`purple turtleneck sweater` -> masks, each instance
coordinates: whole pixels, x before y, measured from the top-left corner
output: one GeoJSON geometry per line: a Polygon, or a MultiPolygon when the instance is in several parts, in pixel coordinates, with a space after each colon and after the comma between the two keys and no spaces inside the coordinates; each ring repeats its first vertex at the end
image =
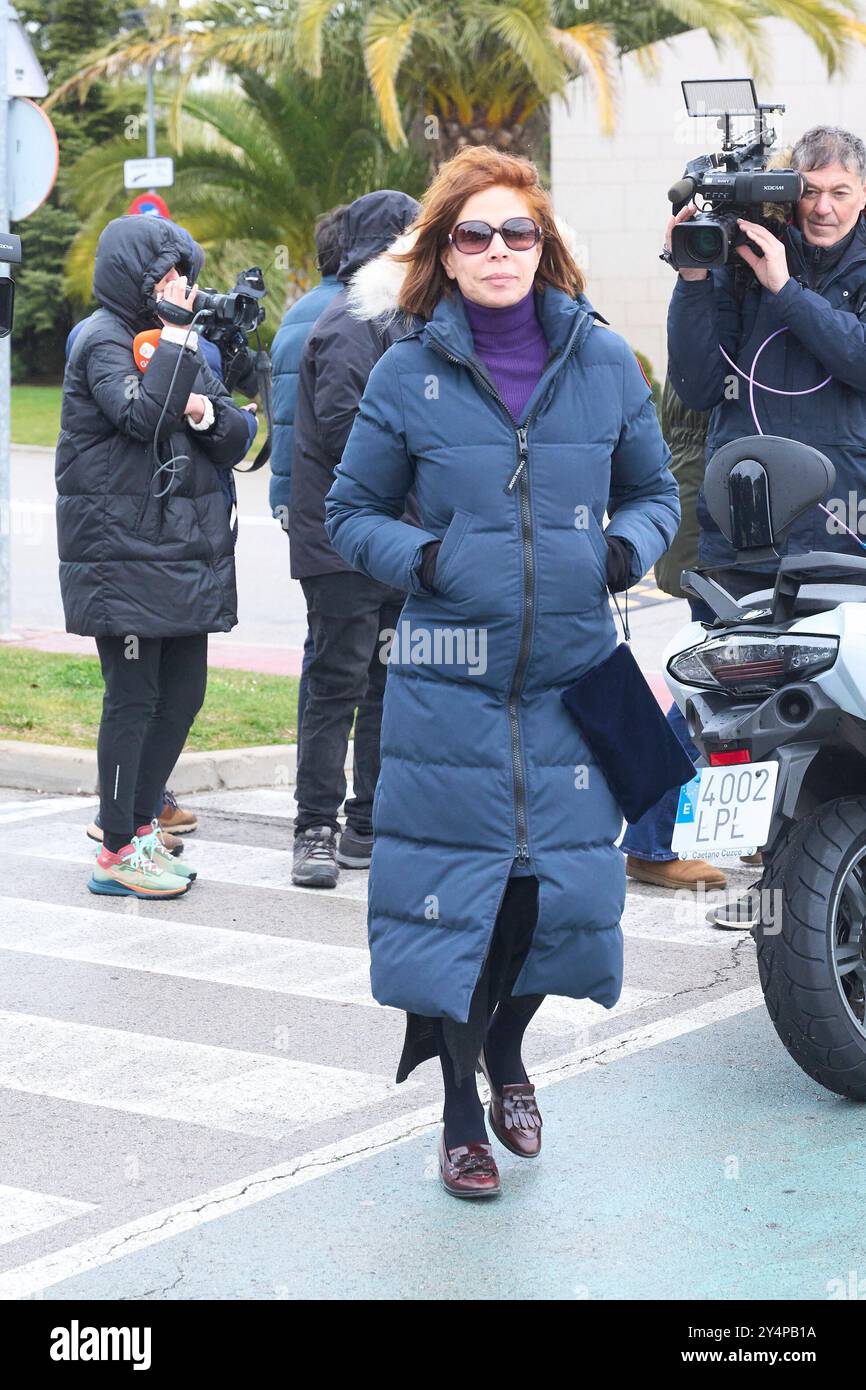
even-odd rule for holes
{"type": "Polygon", "coordinates": [[[488,370],[497,389],[513,418],[518,421],[543,371],[549,356],[548,343],[537,316],[535,291],[532,287],[523,299],[512,305],[497,307],[482,306],[463,296],[463,302],[473,337],[476,353],[488,370]]]}

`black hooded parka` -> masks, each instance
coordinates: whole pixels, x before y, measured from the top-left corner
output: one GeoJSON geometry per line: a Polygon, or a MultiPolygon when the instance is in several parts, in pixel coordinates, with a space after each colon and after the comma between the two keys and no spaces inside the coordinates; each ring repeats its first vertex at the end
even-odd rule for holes
{"type": "Polygon", "coordinates": [[[249,435],[244,415],[197,351],[162,338],[143,374],[136,365],[132,341],[141,331],[159,326],[152,288],[174,265],[193,282],[204,260],[200,247],[174,223],[155,217],[132,215],[113,220],[101,233],[95,258],[93,294],[100,306],[77,335],[66,368],[55,466],[60,585],[68,631],[86,635],[182,636],[229,630],[238,622],[233,537],[218,470],[238,463],[248,449],[249,435]],[[216,418],[210,430],[196,432],[188,423],[183,412],[191,391],[212,400],[216,418]],[[153,440],[165,405],[157,451],[153,440]]]}

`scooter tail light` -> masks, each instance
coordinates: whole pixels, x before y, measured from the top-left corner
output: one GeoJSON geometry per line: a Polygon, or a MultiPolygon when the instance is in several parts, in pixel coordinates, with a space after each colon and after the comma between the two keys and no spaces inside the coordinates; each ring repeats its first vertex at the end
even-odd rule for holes
{"type": "Polygon", "coordinates": [[[807,680],[833,666],[838,654],[839,638],[829,635],[790,633],[744,632],[740,631],[721,637],[712,637],[672,658],[668,665],[669,674],[684,684],[712,690],[724,690],[743,697],[772,693],[789,682],[807,680]]]}
{"type": "Polygon", "coordinates": [[[725,766],[752,762],[750,749],[737,749],[724,751],[710,752],[708,756],[710,766],[725,766]]]}

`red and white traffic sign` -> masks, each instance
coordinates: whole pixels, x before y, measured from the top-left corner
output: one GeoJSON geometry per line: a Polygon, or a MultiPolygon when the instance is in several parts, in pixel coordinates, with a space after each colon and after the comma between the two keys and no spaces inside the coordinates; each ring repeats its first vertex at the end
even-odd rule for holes
{"type": "Polygon", "coordinates": [[[152,192],[139,194],[128,207],[128,214],[140,214],[170,218],[170,213],[167,205],[161,196],[152,192]]]}

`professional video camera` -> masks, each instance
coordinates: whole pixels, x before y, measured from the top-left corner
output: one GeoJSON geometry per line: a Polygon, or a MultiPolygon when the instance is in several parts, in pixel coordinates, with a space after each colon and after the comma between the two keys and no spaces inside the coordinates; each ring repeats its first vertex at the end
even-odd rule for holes
{"type": "MultiPolygon", "coordinates": [[[[10,276],[1,276],[0,281],[0,337],[6,337],[11,332],[13,324],[14,308],[15,282],[10,276]]],[[[0,233],[0,263],[13,264],[21,264],[21,241],[19,236],[9,233],[0,233]]]]}
{"type": "Polygon", "coordinates": [[[226,294],[207,287],[201,288],[194,299],[192,313],[161,300],[156,305],[162,319],[185,327],[195,317],[197,330],[220,348],[225,382],[230,391],[237,389],[249,396],[257,394],[257,356],[247,344],[247,336],[255,332],[266,316],[260,301],[266,292],[261,268],[253,267],[240,274],[232,291],[226,294]]]}
{"type": "Polygon", "coordinates": [[[271,362],[268,353],[260,346],[256,352],[248,345],[247,336],[254,333],[258,339],[258,329],[265,317],[265,310],[260,302],[266,292],[261,268],[254,267],[240,273],[232,291],[223,294],[211,288],[199,288],[190,311],[161,299],[157,303],[158,314],[167,322],[182,326],[195,322],[197,330],[219,348],[222,361],[224,382],[229,391],[237,391],[250,398],[260,395],[268,427],[268,436],[253,466],[245,471],[254,471],[263,466],[270,456],[272,436],[271,362]]]}
{"type": "Polygon", "coordinates": [[[803,181],[799,172],[792,169],[766,169],[767,156],[775,141],[775,133],[768,123],[768,114],[786,110],[784,105],[758,103],[752,78],[681,81],[688,116],[719,116],[718,127],[724,131],[722,153],[702,155],[688,162],[683,176],[667,193],[675,214],[699,194],[704,206],[691,218],[673,227],[671,252],[663,251],[660,256],[675,268],[705,269],[743,262],[735,253],[736,247],[747,243],[757,256],[762,254],[736,224],[739,216],[755,222],[763,222],[762,205],[766,203],[795,203],[802,195],[803,181]],[[751,116],[754,125],[748,134],[734,141],[732,134],[733,118],[751,116]]]}

